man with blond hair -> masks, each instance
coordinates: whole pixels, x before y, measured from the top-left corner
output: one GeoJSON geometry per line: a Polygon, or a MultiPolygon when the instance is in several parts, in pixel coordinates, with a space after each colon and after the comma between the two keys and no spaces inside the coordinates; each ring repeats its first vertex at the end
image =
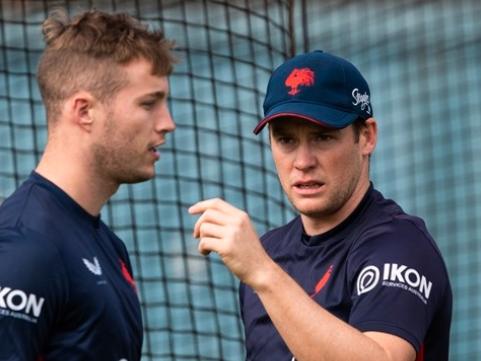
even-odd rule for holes
{"type": "Polygon", "coordinates": [[[151,31],[128,15],[89,11],[70,19],[64,11],[56,11],[43,23],[43,30],[46,46],[38,66],[38,82],[47,113],[48,141],[41,160],[28,179],[0,206],[0,360],[73,360],[132,361],[140,359],[142,344],[142,321],[139,301],[126,246],[102,221],[100,215],[101,208],[123,183],[143,182],[155,176],[154,164],[160,157],[157,148],[165,142],[165,135],[176,128],[166,103],[169,90],[168,77],[173,67],[172,43],[164,38],[161,32],[151,31]]]}

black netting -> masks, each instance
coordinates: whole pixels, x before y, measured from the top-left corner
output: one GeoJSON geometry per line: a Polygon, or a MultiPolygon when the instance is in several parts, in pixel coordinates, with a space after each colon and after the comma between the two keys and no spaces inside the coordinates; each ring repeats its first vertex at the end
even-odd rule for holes
{"type": "Polygon", "coordinates": [[[260,233],[284,222],[293,215],[286,203],[271,161],[265,133],[256,138],[251,132],[261,114],[261,106],[269,75],[292,51],[322,49],[346,57],[359,67],[370,84],[375,115],[379,125],[379,143],[372,160],[372,178],[379,189],[396,200],[408,211],[424,218],[443,252],[451,277],[455,297],[451,352],[451,360],[477,360],[481,355],[481,295],[478,289],[481,282],[481,168],[481,125],[478,108],[481,103],[481,21],[481,2],[476,0],[447,1],[381,0],[341,1],[336,0],[316,1],[240,1],[25,1],[1,0],[0,12],[0,198],[8,196],[37,163],[46,139],[45,117],[34,77],[36,64],[42,48],[40,25],[53,5],[61,5],[73,13],[93,7],[110,11],[126,11],[177,40],[181,61],[171,78],[171,109],[178,128],[163,149],[156,179],[144,184],[122,187],[104,210],[103,217],[124,240],[129,248],[138,281],[146,330],[143,355],[145,360],[242,360],[244,355],[236,294],[237,283],[214,254],[206,258],[197,254],[197,243],[191,236],[194,218],[187,214],[186,208],[198,199],[221,196],[249,212],[260,233]]]}

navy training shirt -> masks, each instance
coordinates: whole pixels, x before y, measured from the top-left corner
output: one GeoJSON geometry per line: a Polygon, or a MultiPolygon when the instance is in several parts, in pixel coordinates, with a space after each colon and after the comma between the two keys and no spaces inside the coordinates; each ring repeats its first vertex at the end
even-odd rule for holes
{"type": "MultiPolygon", "coordinates": [[[[449,337],[452,307],[452,294],[447,271],[440,252],[421,219],[405,214],[396,203],[383,197],[381,193],[373,189],[372,185],[354,212],[344,221],[333,229],[321,235],[310,237],[304,233],[301,220],[299,216],[286,225],[268,232],[260,240],[269,255],[321,306],[335,316],[363,332],[372,331],[384,332],[401,337],[413,345],[417,352],[417,360],[432,361],[447,361],[449,353],[449,337]]],[[[245,331],[247,360],[252,361],[274,360],[279,361],[291,361],[293,356],[276,330],[260,300],[250,287],[242,283],[239,290],[242,316],[245,331]]]]}
{"type": "Polygon", "coordinates": [[[97,217],[91,216],[57,186],[33,171],[30,176],[0,207],[0,360],[18,361],[81,361],[135,361],[140,360],[142,340],[142,324],[140,306],[127,251],[122,241],[97,217]]]}

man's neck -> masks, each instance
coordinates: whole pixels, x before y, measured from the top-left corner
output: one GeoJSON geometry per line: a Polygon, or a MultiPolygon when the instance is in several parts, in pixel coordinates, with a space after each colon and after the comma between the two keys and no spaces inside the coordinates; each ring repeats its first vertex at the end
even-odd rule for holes
{"type": "Polygon", "coordinates": [[[109,182],[104,180],[99,176],[92,173],[93,171],[88,165],[79,160],[71,159],[63,153],[50,151],[47,147],[43,156],[35,171],[39,174],[53,183],[66,193],[91,215],[95,216],[99,215],[102,207],[117,190],[119,185],[113,182],[109,182]]]}

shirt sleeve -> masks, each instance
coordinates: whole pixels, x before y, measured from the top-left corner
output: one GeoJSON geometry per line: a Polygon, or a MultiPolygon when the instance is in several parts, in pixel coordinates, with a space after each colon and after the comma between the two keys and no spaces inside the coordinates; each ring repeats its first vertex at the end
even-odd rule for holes
{"type": "Polygon", "coordinates": [[[0,230],[0,359],[12,361],[33,361],[39,360],[56,323],[59,319],[62,307],[67,297],[67,282],[64,268],[57,248],[43,237],[29,230],[20,228],[13,230],[0,230]]]}
{"type": "Polygon", "coordinates": [[[362,331],[374,331],[390,333],[409,341],[418,352],[434,316],[449,295],[449,283],[446,268],[436,245],[425,229],[414,221],[406,219],[395,219],[390,223],[375,227],[364,234],[350,253],[348,263],[348,274],[352,277],[349,281],[353,305],[348,323],[362,331]]]}

